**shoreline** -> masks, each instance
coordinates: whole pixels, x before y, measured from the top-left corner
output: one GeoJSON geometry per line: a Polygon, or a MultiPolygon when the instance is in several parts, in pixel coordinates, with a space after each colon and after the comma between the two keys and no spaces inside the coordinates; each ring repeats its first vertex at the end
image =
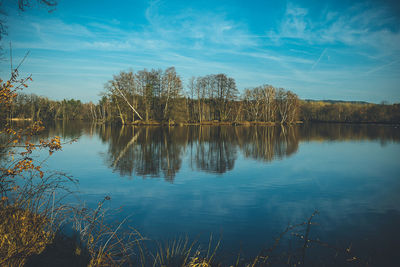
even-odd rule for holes
{"type": "Polygon", "coordinates": [[[261,125],[265,126],[286,125],[291,125],[304,123],[302,121],[298,121],[293,123],[288,124],[284,124],[277,122],[273,122],[251,121],[238,121],[234,122],[222,121],[214,121],[192,122],[167,122],[147,121],[134,121],[136,122],[128,123],[124,124],[124,125],[147,126],[248,126],[261,125]]]}

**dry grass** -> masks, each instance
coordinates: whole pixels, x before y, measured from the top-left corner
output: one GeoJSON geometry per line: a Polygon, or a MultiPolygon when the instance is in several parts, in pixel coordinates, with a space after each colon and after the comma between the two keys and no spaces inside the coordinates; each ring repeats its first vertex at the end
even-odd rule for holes
{"type": "Polygon", "coordinates": [[[205,250],[200,247],[196,245],[196,241],[194,241],[189,243],[187,236],[185,239],[180,238],[175,240],[171,242],[166,243],[163,245],[159,243],[156,256],[154,258],[153,267],[157,266],[164,267],[209,267],[214,266],[214,258],[220,245],[220,239],[213,245],[213,238],[211,234],[208,246],[209,247],[205,250]]]}
{"type": "Polygon", "coordinates": [[[28,257],[42,252],[48,244],[52,242],[54,235],[53,231],[49,227],[49,219],[38,214],[32,213],[31,211],[22,209],[17,206],[6,206],[0,208],[0,266],[23,266],[28,257]]]}
{"type": "Polygon", "coordinates": [[[103,204],[111,198],[105,197],[98,205],[96,209],[89,209],[84,206],[76,207],[71,207],[71,216],[73,228],[78,234],[83,247],[88,251],[90,260],[87,266],[131,266],[135,264],[144,264],[144,253],[141,243],[144,239],[137,230],[131,229],[122,231],[121,229],[126,219],[116,225],[111,225],[106,222],[108,214],[103,204]]]}
{"type": "Polygon", "coordinates": [[[196,242],[189,243],[187,237],[184,239],[180,238],[175,240],[171,242],[168,242],[164,244],[158,242],[158,246],[154,261],[153,266],[162,266],[166,267],[179,266],[185,266],[188,262],[194,246],[196,242]]]}

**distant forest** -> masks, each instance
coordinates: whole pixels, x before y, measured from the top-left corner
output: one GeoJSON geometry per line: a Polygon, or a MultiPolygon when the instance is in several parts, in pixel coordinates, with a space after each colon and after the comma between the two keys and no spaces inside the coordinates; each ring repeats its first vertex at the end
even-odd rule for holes
{"type": "Polygon", "coordinates": [[[215,74],[199,77],[192,77],[185,87],[173,66],[164,70],[159,69],[121,72],[105,84],[101,99],[96,103],[83,103],[79,100],[74,99],[58,101],[50,100],[45,97],[20,93],[13,102],[11,112],[5,112],[4,108],[0,106],[0,119],[27,119],[47,121],[56,120],[82,120],[103,123],[113,123],[128,124],[137,123],[150,124],[165,123],[169,124],[182,123],[198,123],[202,124],[217,123],[236,123],[240,124],[257,123],[271,123],[292,124],[300,121],[372,123],[400,123],[400,104],[374,104],[361,102],[300,100],[296,94],[282,88],[276,88],[270,85],[263,85],[253,88],[247,88],[240,95],[234,79],[224,74],[215,74]]]}

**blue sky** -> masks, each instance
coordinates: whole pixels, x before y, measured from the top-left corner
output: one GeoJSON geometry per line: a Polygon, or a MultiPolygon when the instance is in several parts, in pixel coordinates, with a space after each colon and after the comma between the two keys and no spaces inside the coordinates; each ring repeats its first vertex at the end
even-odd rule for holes
{"type": "MultiPolygon", "coordinates": [[[[121,70],[138,70],[174,66],[186,85],[190,77],[216,73],[225,73],[235,79],[239,90],[264,84],[269,84],[291,90],[304,99],[327,99],[360,100],[379,103],[384,100],[391,103],[400,101],[400,4],[394,1],[217,1],[84,1],[60,0],[57,9],[50,13],[37,5],[25,12],[18,12],[15,1],[5,1],[3,8],[7,14],[8,35],[3,38],[3,47],[8,47],[8,43],[12,41],[14,64],[29,50],[30,55],[21,68],[21,74],[32,74],[34,81],[27,91],[46,96],[52,99],[75,98],[85,101],[97,101],[105,83],[121,70]]],[[[9,61],[3,60],[0,64],[0,76],[8,78],[9,74],[9,61]]]]}

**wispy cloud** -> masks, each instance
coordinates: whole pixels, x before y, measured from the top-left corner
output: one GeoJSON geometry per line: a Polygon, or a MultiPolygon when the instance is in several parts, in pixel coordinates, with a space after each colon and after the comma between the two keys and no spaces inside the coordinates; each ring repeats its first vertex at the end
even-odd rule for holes
{"type": "Polygon", "coordinates": [[[185,43],[195,44],[195,47],[199,49],[211,44],[214,45],[228,45],[231,47],[247,47],[257,45],[257,40],[252,38],[245,25],[238,22],[227,19],[225,13],[216,13],[211,11],[207,12],[199,12],[190,8],[184,9],[172,14],[168,14],[168,16],[163,15],[160,9],[163,8],[163,2],[154,0],[146,10],[146,17],[149,23],[148,31],[156,33],[164,39],[172,41],[181,40],[186,40],[185,43]]]}
{"type": "MultiPolygon", "coordinates": [[[[170,2],[152,1],[141,11],[142,19],[138,24],[133,16],[128,18],[92,16],[65,19],[65,17],[42,17],[26,14],[22,17],[9,17],[10,33],[7,40],[11,40],[16,54],[31,50],[31,59],[27,62],[26,71],[39,75],[40,85],[44,88],[52,88],[45,81],[48,72],[52,82],[56,81],[58,75],[58,84],[62,84],[64,79],[68,79],[68,86],[79,88],[84,84],[88,88],[85,92],[87,99],[96,98],[103,85],[115,72],[131,67],[135,69],[150,68],[163,68],[174,65],[184,80],[193,75],[203,75],[211,73],[224,72],[235,78],[239,89],[267,83],[288,88],[306,98],[326,98],[340,94],[352,87],[354,92],[360,92],[360,100],[370,100],[376,97],[367,87],[375,83],[383,84],[387,94],[394,94],[396,82],[399,82],[400,34],[398,27],[394,27],[398,22],[385,7],[372,7],[362,4],[336,9],[327,9],[315,15],[309,6],[288,3],[278,19],[271,20],[267,28],[258,23],[256,31],[249,18],[245,19],[232,16],[230,8],[213,8],[200,10],[188,5],[183,5],[178,8],[170,8],[170,2]],[[373,73],[376,81],[366,81],[368,75],[373,73]],[[83,81],[85,76],[93,79],[83,81]],[[76,80],[70,78],[75,74],[76,80]]],[[[62,95],[53,91],[49,95],[62,95]]]]}
{"type": "Polygon", "coordinates": [[[289,3],[287,6],[285,14],[277,30],[269,32],[275,41],[290,41],[290,40],[307,42],[309,44],[317,44],[330,45],[341,44],[358,47],[373,48],[375,53],[379,52],[383,54],[399,52],[400,32],[392,29],[389,26],[396,22],[387,9],[383,7],[372,7],[365,5],[356,5],[348,8],[340,12],[325,11],[321,17],[311,16],[308,9],[299,7],[289,3]]]}

